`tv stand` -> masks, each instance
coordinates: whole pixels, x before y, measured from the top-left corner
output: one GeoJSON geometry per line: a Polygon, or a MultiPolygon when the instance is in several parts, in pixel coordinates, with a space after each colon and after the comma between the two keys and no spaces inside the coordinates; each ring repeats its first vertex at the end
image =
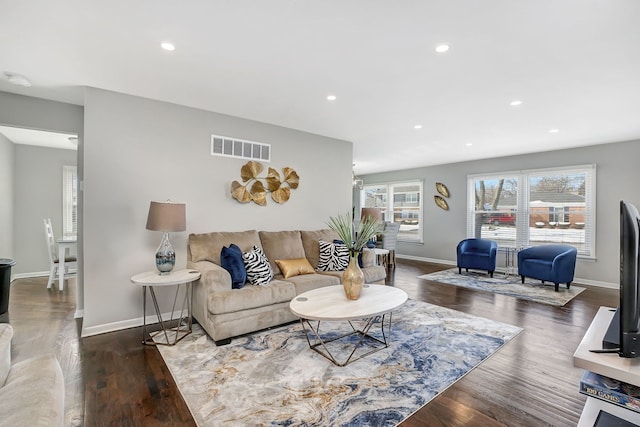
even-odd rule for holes
{"type": "MultiPolygon", "coordinates": [[[[634,359],[619,357],[616,348],[605,348],[611,345],[620,345],[610,342],[608,333],[609,329],[617,309],[608,307],[600,307],[595,317],[574,354],[574,366],[627,383],[640,386],[640,358],[634,359]]],[[[578,426],[592,426],[600,410],[613,414],[640,425],[640,413],[588,396],[578,426]]]]}
{"type": "Polygon", "coordinates": [[[602,341],[602,349],[613,349],[620,350],[620,308],[617,308],[611,321],[607,329],[602,341]]]}
{"type": "Polygon", "coordinates": [[[615,314],[616,309],[608,307],[600,307],[595,317],[574,354],[574,366],[582,368],[599,374],[638,386],[640,386],[640,358],[626,358],[620,357],[615,353],[604,353],[600,352],[603,348],[603,339],[615,314]],[[596,350],[599,352],[594,352],[590,350],[596,350]]]}

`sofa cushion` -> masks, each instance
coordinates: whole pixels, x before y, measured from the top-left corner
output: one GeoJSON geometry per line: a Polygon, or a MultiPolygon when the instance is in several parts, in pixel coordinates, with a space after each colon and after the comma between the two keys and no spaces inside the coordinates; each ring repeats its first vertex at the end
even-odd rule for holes
{"type": "Polygon", "coordinates": [[[311,274],[316,273],[306,258],[298,258],[300,259],[280,260],[275,261],[281,271],[284,278],[287,278],[299,275],[307,274],[311,274]]]}
{"type": "Polygon", "coordinates": [[[320,256],[319,240],[322,240],[330,242],[339,237],[336,232],[330,229],[320,229],[322,230],[306,231],[300,231],[301,237],[306,258],[307,258],[312,266],[317,269],[320,256]]]}
{"type": "Polygon", "coordinates": [[[0,388],[4,386],[6,380],[10,370],[11,366],[11,342],[13,334],[13,330],[11,325],[7,323],[0,323],[0,388]]]}
{"type": "Polygon", "coordinates": [[[242,288],[247,279],[247,273],[243,258],[243,252],[237,245],[232,244],[228,247],[223,247],[221,251],[221,266],[230,273],[232,281],[232,288],[237,289],[242,288]]]}
{"type": "Polygon", "coordinates": [[[376,265],[376,260],[375,249],[363,248],[363,250],[360,257],[359,256],[359,261],[361,261],[360,267],[365,268],[371,267],[375,265],[376,265]]]}
{"type": "Polygon", "coordinates": [[[302,242],[300,232],[296,231],[278,231],[274,232],[268,231],[260,231],[259,236],[261,241],[261,245],[270,262],[275,275],[281,274],[281,272],[275,260],[306,258],[302,242]]]}
{"type": "Polygon", "coordinates": [[[273,279],[274,273],[269,262],[269,261],[263,251],[257,246],[253,246],[252,250],[244,253],[243,256],[243,260],[245,265],[247,276],[247,280],[254,285],[267,285],[273,279]]]}
{"type": "Polygon", "coordinates": [[[336,243],[319,240],[320,256],[317,269],[321,271],[342,271],[346,269],[349,263],[349,251],[347,247],[344,243],[336,243]]]}
{"type": "Polygon", "coordinates": [[[314,274],[295,276],[285,280],[292,282],[295,287],[295,291],[296,295],[300,295],[300,294],[317,288],[334,285],[340,285],[341,281],[341,271],[339,277],[325,274],[314,274]]]}
{"type": "Polygon", "coordinates": [[[4,426],[64,426],[64,401],[65,389],[64,380],[61,368],[54,355],[43,355],[21,361],[13,365],[4,387],[0,389],[0,424],[4,426]]]}
{"type": "Polygon", "coordinates": [[[260,238],[257,231],[253,230],[238,232],[214,232],[203,234],[189,234],[189,251],[190,261],[194,262],[203,261],[209,261],[221,266],[220,254],[223,247],[234,243],[244,252],[251,250],[254,245],[261,247],[260,238]]]}
{"type": "MultiPolygon", "coordinates": [[[[373,265],[374,266],[363,268],[362,269],[364,276],[365,283],[379,283],[384,284],[386,277],[386,268],[382,266],[373,265]]],[[[343,272],[343,271],[321,271],[317,273],[320,275],[326,275],[335,277],[339,279],[340,284],[343,272]]]]}
{"type": "Polygon", "coordinates": [[[274,280],[267,286],[259,286],[248,284],[241,289],[211,292],[208,297],[208,309],[210,313],[215,315],[242,311],[290,301],[296,294],[294,285],[288,281],[274,280]]]}

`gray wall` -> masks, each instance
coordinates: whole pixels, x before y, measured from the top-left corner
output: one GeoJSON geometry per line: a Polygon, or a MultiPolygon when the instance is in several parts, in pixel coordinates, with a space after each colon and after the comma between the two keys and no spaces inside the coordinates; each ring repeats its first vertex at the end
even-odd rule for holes
{"type": "MultiPolygon", "coordinates": [[[[85,304],[83,334],[88,335],[137,325],[141,323],[142,299],[141,289],[130,283],[131,275],[154,269],[154,255],[161,238],[160,233],[145,230],[149,202],[169,199],[187,204],[187,232],[172,233],[171,240],[177,253],[177,269],[186,266],[187,237],[189,232],[229,231],[250,229],[277,230],[325,228],[329,216],[351,211],[352,143],[266,124],[156,101],[89,88],[85,93],[85,131],[83,144],[84,190],[84,266],[85,304]],[[281,172],[285,166],[294,168],[300,176],[300,185],[286,204],[278,205],[269,198],[267,206],[261,207],[252,203],[244,205],[232,199],[230,192],[231,181],[240,179],[240,168],[247,160],[210,156],[210,137],[213,133],[272,144],[271,166],[281,172]]],[[[162,293],[162,310],[168,312],[170,295],[162,293]]]]}
{"type": "MultiPolygon", "coordinates": [[[[0,258],[14,258],[14,243],[13,222],[14,200],[14,144],[0,133],[0,229],[0,258]]],[[[13,268],[11,273],[16,274],[13,268]]]]}
{"type": "Polygon", "coordinates": [[[424,217],[423,232],[424,244],[399,243],[397,253],[412,258],[455,262],[455,249],[458,242],[466,237],[467,175],[588,164],[597,164],[596,201],[596,261],[584,260],[578,262],[576,269],[576,280],[582,279],[586,283],[617,286],[619,271],[619,201],[623,199],[640,206],[640,168],[638,164],[640,157],[640,141],[630,141],[548,152],[449,164],[362,176],[366,184],[417,179],[424,179],[424,217]],[[433,201],[433,196],[436,192],[435,181],[446,184],[451,194],[449,201],[450,211],[445,211],[437,207],[433,201]]]}
{"type": "MultiPolygon", "coordinates": [[[[4,92],[0,92],[0,124],[39,130],[77,134],[81,143],[83,136],[83,107],[75,105],[18,95],[4,92]]],[[[76,315],[80,316],[83,309],[83,287],[82,256],[78,260],[78,267],[76,305],[76,315]]],[[[82,222],[78,223],[78,253],[82,253],[83,240],[82,231],[82,222]]],[[[82,193],[79,193],[79,218],[82,218],[82,193]]],[[[82,180],[82,166],[81,161],[78,165],[78,178],[82,180]]],[[[14,209],[14,219],[23,213],[14,209]]],[[[14,230],[14,241],[17,234],[21,234],[20,230],[14,230]]],[[[20,194],[15,193],[15,199],[19,198],[20,194]]],[[[81,158],[80,148],[78,158],[81,158]]],[[[11,227],[15,227],[12,222],[11,227]]]]}
{"type": "Polygon", "coordinates": [[[57,237],[62,235],[62,183],[63,165],[75,166],[77,162],[77,154],[75,150],[56,149],[17,144],[15,148],[15,187],[14,243],[16,264],[15,269],[15,274],[29,275],[40,274],[49,274],[49,260],[46,248],[43,224],[43,218],[51,218],[54,233],[57,237]]]}

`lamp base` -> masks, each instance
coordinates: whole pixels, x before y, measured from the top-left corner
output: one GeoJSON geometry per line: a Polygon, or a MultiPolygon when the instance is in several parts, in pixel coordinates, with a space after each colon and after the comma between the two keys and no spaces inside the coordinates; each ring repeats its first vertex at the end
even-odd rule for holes
{"type": "Polygon", "coordinates": [[[169,237],[169,232],[164,232],[160,245],[155,255],[156,265],[160,275],[168,275],[173,269],[175,265],[175,252],[170,242],[169,237]]]}

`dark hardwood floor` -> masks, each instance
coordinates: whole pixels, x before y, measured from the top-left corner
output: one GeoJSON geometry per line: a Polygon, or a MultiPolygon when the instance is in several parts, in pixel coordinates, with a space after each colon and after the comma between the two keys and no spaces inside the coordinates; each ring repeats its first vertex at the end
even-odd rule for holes
{"type": "MultiPolygon", "coordinates": [[[[403,423],[402,427],[429,426],[575,426],[586,398],[578,392],[578,384],[583,370],[573,367],[572,355],[600,305],[617,306],[619,291],[586,286],[587,290],[563,307],[558,308],[485,292],[474,291],[418,279],[418,275],[445,269],[451,266],[397,259],[397,268],[391,274],[389,283],[405,290],[411,298],[523,327],[523,332],[477,368],[438,396],[403,423]]],[[[49,351],[56,354],[64,372],[66,386],[65,405],[67,426],[195,426],[191,416],[156,348],[141,345],[141,327],[80,339],[80,320],[74,319],[75,286],[72,280],[63,294],[46,288],[46,278],[16,280],[12,283],[9,313],[10,321],[15,330],[12,351],[14,362],[49,351]]]]}

